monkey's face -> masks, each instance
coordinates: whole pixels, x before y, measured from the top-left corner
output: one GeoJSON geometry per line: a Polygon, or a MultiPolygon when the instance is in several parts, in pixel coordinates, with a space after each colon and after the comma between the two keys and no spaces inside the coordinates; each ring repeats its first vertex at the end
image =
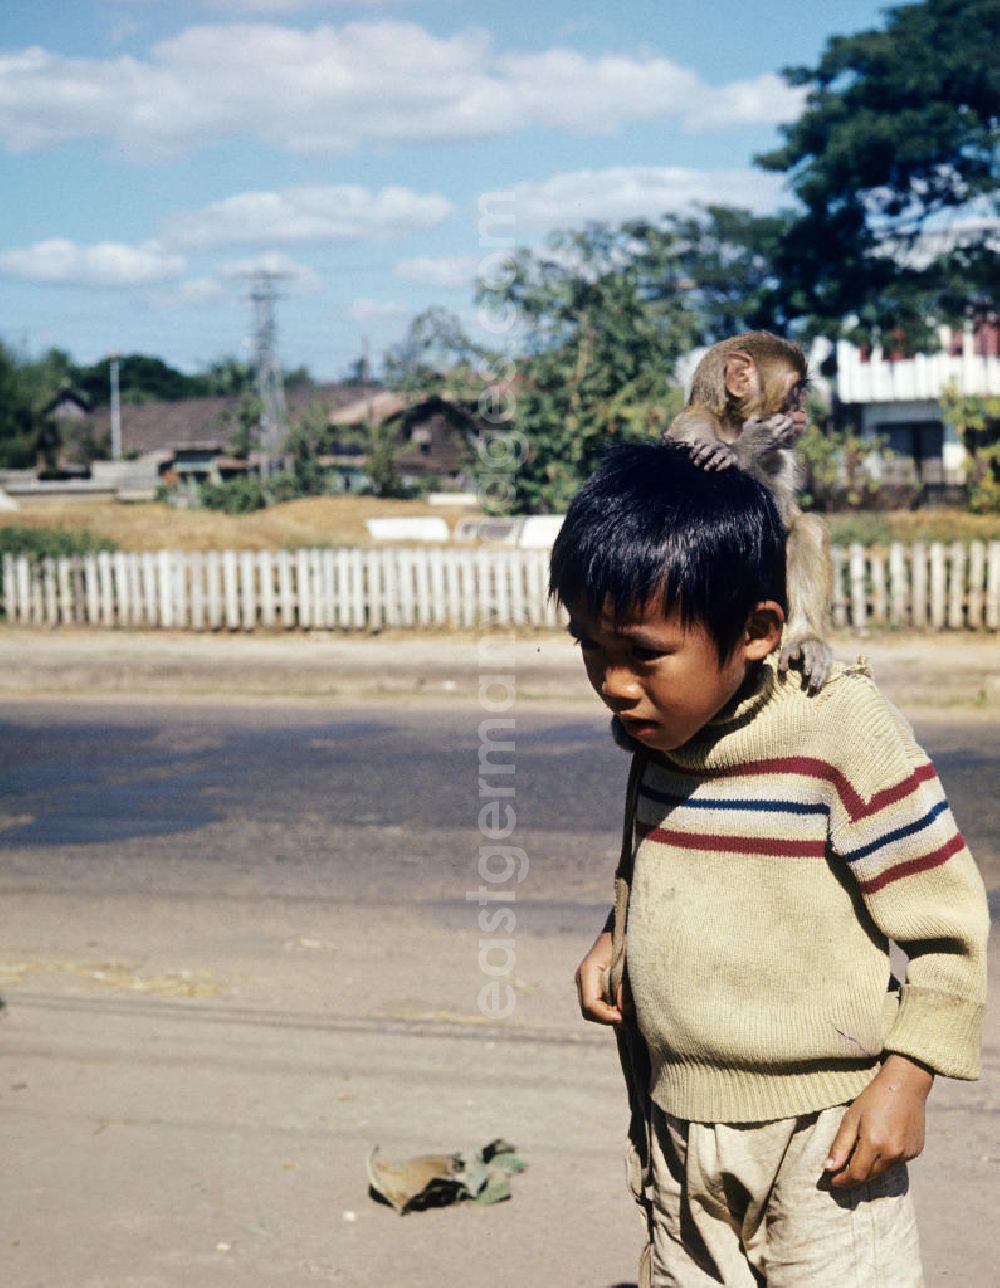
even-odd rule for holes
{"type": "Polygon", "coordinates": [[[779,643],[782,613],[774,606],[777,615],[768,631],[749,626],[746,637],[726,662],[720,662],[715,641],[701,623],[683,624],[676,610],[667,616],[655,602],[624,620],[615,620],[603,612],[596,621],[584,611],[571,611],[570,632],[580,645],[590,684],[632,737],[652,750],[669,751],[683,746],[735,698],[746,678],[751,662],[762,660],[779,643]]]}
{"type": "Polygon", "coordinates": [[[806,378],[794,370],[787,370],[782,381],[783,397],[777,412],[790,416],[800,433],[806,428],[808,417],[806,406],[808,384],[806,378]]]}
{"type": "Polygon", "coordinates": [[[742,363],[727,366],[726,385],[730,403],[730,415],[737,425],[754,418],[764,420],[779,414],[790,415],[799,434],[805,429],[807,422],[806,402],[807,380],[803,373],[783,359],[773,359],[768,363],[759,363],[746,355],[733,355],[745,359],[742,363]]]}

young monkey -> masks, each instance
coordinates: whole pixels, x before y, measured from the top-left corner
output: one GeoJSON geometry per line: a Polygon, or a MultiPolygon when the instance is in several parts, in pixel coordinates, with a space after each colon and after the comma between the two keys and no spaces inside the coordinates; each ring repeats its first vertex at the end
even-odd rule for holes
{"type": "Polygon", "coordinates": [[[735,465],[754,476],[773,493],[786,528],[789,617],[783,637],[779,666],[784,673],[792,660],[800,660],[811,692],[820,690],[830,674],[833,653],[825,639],[826,614],[832,591],[832,569],[826,525],[816,516],[803,514],[794,501],[797,478],[794,443],[806,426],[805,398],[807,371],[805,355],[798,345],[766,331],[743,333],[713,345],[697,364],[685,410],[674,420],[664,437],[691,444],[691,459],[707,470],[723,470],[735,465]]]}

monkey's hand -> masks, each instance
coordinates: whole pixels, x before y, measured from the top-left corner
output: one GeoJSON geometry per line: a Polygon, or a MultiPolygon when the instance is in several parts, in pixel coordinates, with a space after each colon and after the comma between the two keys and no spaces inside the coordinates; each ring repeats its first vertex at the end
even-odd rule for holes
{"type": "Polygon", "coordinates": [[[786,674],[792,661],[800,661],[802,670],[808,682],[807,687],[809,693],[818,693],[829,677],[833,660],[832,650],[826,641],[815,635],[791,636],[783,641],[779,659],[779,673],[786,674]]]}
{"type": "Polygon", "coordinates": [[[744,422],[739,441],[740,445],[750,450],[755,454],[792,446],[803,430],[803,425],[791,416],[783,413],[779,413],[765,419],[753,418],[744,422]]]}
{"type": "Polygon", "coordinates": [[[737,463],[738,458],[736,453],[731,446],[720,440],[712,438],[697,438],[690,443],[690,458],[697,465],[707,470],[712,471],[724,470],[737,463]]]}

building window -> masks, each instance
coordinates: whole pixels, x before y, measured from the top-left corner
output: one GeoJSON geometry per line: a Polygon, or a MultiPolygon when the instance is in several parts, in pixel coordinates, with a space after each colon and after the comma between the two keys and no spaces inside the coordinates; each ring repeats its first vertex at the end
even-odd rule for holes
{"type": "Polygon", "coordinates": [[[945,433],[944,425],[939,421],[888,423],[875,426],[875,432],[885,443],[886,447],[899,462],[911,460],[918,478],[925,483],[939,483],[944,481],[944,471],[943,452],[945,433]]]}

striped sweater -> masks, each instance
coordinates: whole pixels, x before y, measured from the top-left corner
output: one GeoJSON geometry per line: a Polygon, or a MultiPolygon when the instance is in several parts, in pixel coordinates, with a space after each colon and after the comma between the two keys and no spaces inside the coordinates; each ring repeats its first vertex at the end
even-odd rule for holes
{"type": "Polygon", "coordinates": [[[819,696],[806,696],[796,675],[781,680],[767,663],[753,692],[676,752],[649,754],[640,785],[636,817],[638,840],[627,915],[628,973],[640,1030],[650,1051],[652,1097],[664,1110],[683,1118],[705,1121],[759,1121],[791,1116],[851,1100],[869,1082],[884,1051],[901,1052],[950,1077],[977,1078],[988,916],[982,881],[952,817],[938,777],[901,715],[878,693],[863,663],[836,671],[819,696]],[[907,980],[899,991],[889,991],[888,941],[900,944],[909,956],[907,980]]]}

